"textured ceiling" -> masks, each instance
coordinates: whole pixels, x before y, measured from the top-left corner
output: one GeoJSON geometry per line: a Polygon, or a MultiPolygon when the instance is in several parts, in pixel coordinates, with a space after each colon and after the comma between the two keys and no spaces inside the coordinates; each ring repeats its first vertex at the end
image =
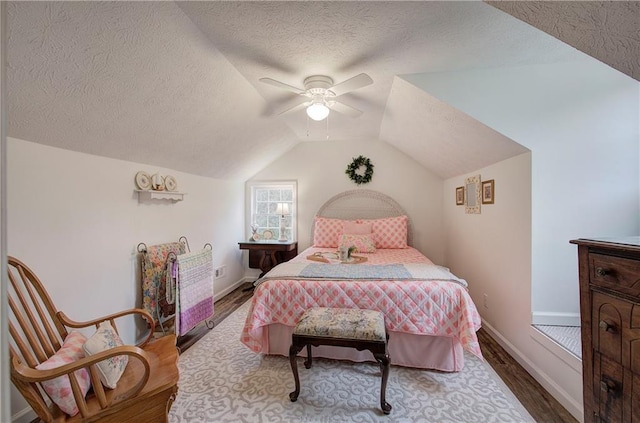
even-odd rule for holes
{"type": "Polygon", "coordinates": [[[576,60],[584,60],[584,55],[531,26],[483,2],[8,2],[8,136],[77,151],[160,166],[216,178],[248,178],[299,141],[383,139],[405,152],[442,177],[464,174],[517,153],[521,147],[396,77],[400,75],[576,60]],[[274,117],[273,111],[286,105],[295,95],[257,81],[266,76],[300,88],[306,76],[325,73],[339,82],[363,72],[372,76],[374,84],[340,97],[344,102],[365,112],[356,120],[332,112],[328,122],[317,123],[307,120],[303,111],[274,117]],[[481,154],[460,141],[470,132],[481,134],[475,141],[489,145],[481,154]],[[432,152],[438,152],[440,162],[434,162],[432,152]]]}
{"type": "Polygon", "coordinates": [[[460,175],[459,170],[464,169],[475,170],[523,153],[529,150],[472,118],[430,95],[421,91],[416,92],[415,86],[397,76],[386,107],[395,112],[385,118],[381,129],[380,139],[386,141],[425,166],[437,175],[445,179],[460,175]]]}
{"type": "Polygon", "coordinates": [[[502,10],[559,39],[583,52],[640,81],[640,1],[621,1],[486,1],[491,5],[502,10]]]}
{"type": "Polygon", "coordinates": [[[14,2],[8,6],[9,47],[8,52],[8,136],[92,154],[150,164],[217,178],[231,178],[254,173],[297,142],[291,131],[279,119],[266,119],[260,114],[265,101],[173,2],[14,2]]]}

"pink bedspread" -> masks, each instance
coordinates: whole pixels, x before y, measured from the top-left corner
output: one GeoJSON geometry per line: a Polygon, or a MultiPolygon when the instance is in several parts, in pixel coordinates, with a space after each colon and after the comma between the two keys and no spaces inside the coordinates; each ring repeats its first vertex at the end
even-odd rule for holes
{"type": "MultiPolygon", "coordinates": [[[[466,350],[480,358],[482,355],[476,334],[481,325],[481,320],[476,308],[464,286],[455,282],[446,281],[360,280],[338,280],[334,281],[306,279],[276,279],[263,282],[256,288],[241,336],[241,341],[255,352],[269,353],[265,329],[268,325],[278,323],[293,327],[306,309],[313,307],[356,308],[379,310],[384,313],[387,330],[412,334],[456,337],[466,350]]],[[[369,261],[353,266],[362,266],[374,264],[409,263],[432,263],[414,248],[389,250],[377,250],[375,254],[366,255],[369,261]]],[[[331,251],[331,249],[308,248],[291,261],[308,261],[306,257],[318,251],[331,251]]]]}

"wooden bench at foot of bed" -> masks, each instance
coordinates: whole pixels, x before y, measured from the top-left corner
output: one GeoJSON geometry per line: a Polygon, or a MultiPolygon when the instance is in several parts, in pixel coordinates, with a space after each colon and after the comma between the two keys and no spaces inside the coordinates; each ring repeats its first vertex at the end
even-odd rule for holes
{"type": "Polygon", "coordinates": [[[384,316],[380,311],[357,309],[344,309],[319,307],[307,309],[294,329],[289,355],[290,362],[295,382],[295,391],[289,395],[292,402],[296,401],[300,392],[300,384],[297,365],[297,355],[306,345],[307,351],[307,359],[304,364],[308,370],[312,365],[312,357],[311,346],[325,345],[343,347],[354,348],[360,351],[369,350],[380,365],[382,376],[380,396],[381,408],[384,414],[390,414],[392,407],[385,401],[387,380],[389,373],[390,359],[387,348],[388,334],[387,336],[384,320],[384,316]]]}

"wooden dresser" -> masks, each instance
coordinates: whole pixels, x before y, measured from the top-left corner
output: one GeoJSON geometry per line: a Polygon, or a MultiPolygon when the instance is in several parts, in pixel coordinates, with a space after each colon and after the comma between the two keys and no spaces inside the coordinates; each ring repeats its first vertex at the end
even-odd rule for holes
{"type": "Polygon", "coordinates": [[[580,239],[570,241],[578,246],[580,290],[584,407],[584,422],[611,422],[640,423],[640,236],[616,239],[580,239]]]}

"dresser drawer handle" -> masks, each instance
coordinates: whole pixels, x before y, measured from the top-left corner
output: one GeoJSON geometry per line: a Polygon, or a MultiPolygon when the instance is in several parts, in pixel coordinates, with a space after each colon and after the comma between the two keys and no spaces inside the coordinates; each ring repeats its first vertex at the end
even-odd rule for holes
{"type": "Polygon", "coordinates": [[[615,388],[616,386],[614,382],[603,380],[601,380],[600,385],[600,387],[601,391],[606,392],[615,392],[615,388]]]}
{"type": "Polygon", "coordinates": [[[610,324],[603,320],[602,319],[599,323],[599,327],[603,330],[606,331],[615,332],[615,326],[610,324]]]}
{"type": "Polygon", "coordinates": [[[597,267],[595,271],[596,275],[599,277],[603,277],[607,276],[610,272],[606,269],[601,267],[597,267]]]}

